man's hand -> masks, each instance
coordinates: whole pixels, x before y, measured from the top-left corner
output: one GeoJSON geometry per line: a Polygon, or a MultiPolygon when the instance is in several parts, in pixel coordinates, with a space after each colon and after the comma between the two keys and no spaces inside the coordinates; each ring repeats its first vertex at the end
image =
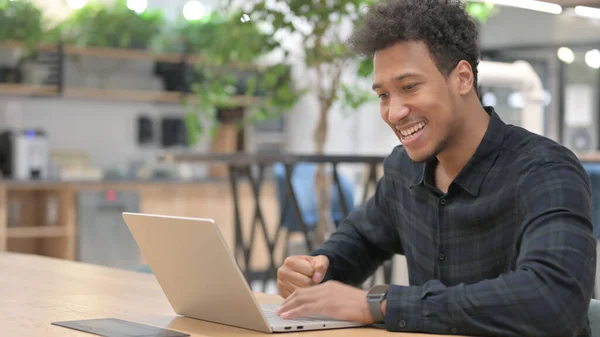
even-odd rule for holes
{"type": "Polygon", "coordinates": [[[328,281],[328,282],[307,288],[297,288],[282,304],[277,313],[284,319],[291,319],[315,315],[336,319],[363,323],[368,324],[373,324],[373,320],[369,308],[366,295],[367,291],[349,286],[336,281],[328,281]]]}
{"type": "Polygon", "coordinates": [[[277,282],[279,290],[280,296],[286,298],[292,294],[297,288],[304,288],[318,284],[322,281],[329,265],[329,260],[326,256],[320,255],[315,257],[311,256],[291,256],[285,259],[284,263],[278,270],[278,278],[277,282]]]}

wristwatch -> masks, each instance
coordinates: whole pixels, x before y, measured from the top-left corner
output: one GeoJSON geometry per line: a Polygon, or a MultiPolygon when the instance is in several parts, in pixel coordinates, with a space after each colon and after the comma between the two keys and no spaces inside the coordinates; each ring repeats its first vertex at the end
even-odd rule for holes
{"type": "Polygon", "coordinates": [[[367,296],[367,300],[369,307],[370,312],[372,317],[375,324],[379,324],[384,322],[384,317],[381,308],[381,304],[386,298],[389,285],[375,285],[368,291],[367,296]]]}

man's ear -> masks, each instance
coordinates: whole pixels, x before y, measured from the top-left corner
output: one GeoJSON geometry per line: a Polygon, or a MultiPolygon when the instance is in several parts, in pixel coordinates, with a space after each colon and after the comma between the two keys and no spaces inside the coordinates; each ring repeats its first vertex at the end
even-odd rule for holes
{"type": "Polygon", "coordinates": [[[458,84],[458,90],[461,95],[466,95],[474,89],[473,85],[474,83],[474,73],[472,68],[470,64],[465,60],[461,60],[455,68],[455,72],[457,76],[458,84]]]}

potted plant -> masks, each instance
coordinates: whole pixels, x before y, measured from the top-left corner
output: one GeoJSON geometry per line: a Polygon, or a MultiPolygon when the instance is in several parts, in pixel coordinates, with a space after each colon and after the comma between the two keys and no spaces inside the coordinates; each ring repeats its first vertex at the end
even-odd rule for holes
{"type": "Polygon", "coordinates": [[[42,40],[44,36],[44,31],[41,10],[32,3],[28,1],[20,1],[0,0],[0,43],[11,41],[23,42],[23,51],[18,58],[15,66],[3,66],[0,70],[0,82],[5,82],[20,83],[22,80],[22,72],[21,68],[22,64],[26,59],[34,54],[36,48],[42,40]]]}
{"type": "MultiPolygon", "coordinates": [[[[186,118],[191,144],[195,144],[201,134],[209,133],[213,139],[221,130],[237,128],[257,120],[272,118],[290,110],[300,95],[292,85],[291,67],[284,63],[271,64],[264,59],[279,46],[271,35],[260,30],[255,22],[246,20],[242,11],[235,11],[227,14],[212,14],[200,20],[181,23],[176,29],[176,45],[171,45],[171,49],[181,48],[191,55],[197,55],[190,86],[191,98],[185,101],[189,113],[186,118]]],[[[236,140],[230,140],[226,143],[236,144],[236,140]]],[[[237,149],[227,149],[232,152],[237,149]]]]}
{"type": "Polygon", "coordinates": [[[82,46],[145,49],[150,47],[154,38],[160,34],[165,22],[163,14],[160,10],[146,10],[140,14],[129,9],[125,0],[117,0],[109,6],[99,1],[91,1],[81,8],[75,11],[58,26],[63,42],[73,45],[82,46]]]}

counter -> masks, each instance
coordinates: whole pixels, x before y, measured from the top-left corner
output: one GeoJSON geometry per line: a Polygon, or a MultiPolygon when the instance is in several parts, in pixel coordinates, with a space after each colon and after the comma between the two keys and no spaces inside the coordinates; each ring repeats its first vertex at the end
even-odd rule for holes
{"type": "MultiPolygon", "coordinates": [[[[79,209],[79,196],[82,192],[97,191],[101,196],[105,196],[107,202],[117,201],[121,192],[135,192],[139,200],[138,212],[166,215],[211,218],[217,222],[228,245],[233,251],[235,234],[234,221],[234,205],[229,181],[225,179],[210,179],[199,181],[169,180],[124,180],[67,182],[55,181],[0,181],[0,251],[6,251],[37,254],[76,261],[78,245],[78,230],[84,226],[79,209]]],[[[263,184],[261,191],[261,204],[269,231],[275,232],[279,219],[279,207],[277,203],[275,183],[267,180],[263,184]]],[[[239,180],[240,205],[245,239],[250,236],[249,231],[255,205],[250,184],[247,180],[239,180]]],[[[265,269],[267,265],[268,250],[262,235],[256,235],[255,247],[251,263],[252,269],[265,269]]],[[[136,211],[131,209],[122,209],[122,211],[136,211]]]]}

